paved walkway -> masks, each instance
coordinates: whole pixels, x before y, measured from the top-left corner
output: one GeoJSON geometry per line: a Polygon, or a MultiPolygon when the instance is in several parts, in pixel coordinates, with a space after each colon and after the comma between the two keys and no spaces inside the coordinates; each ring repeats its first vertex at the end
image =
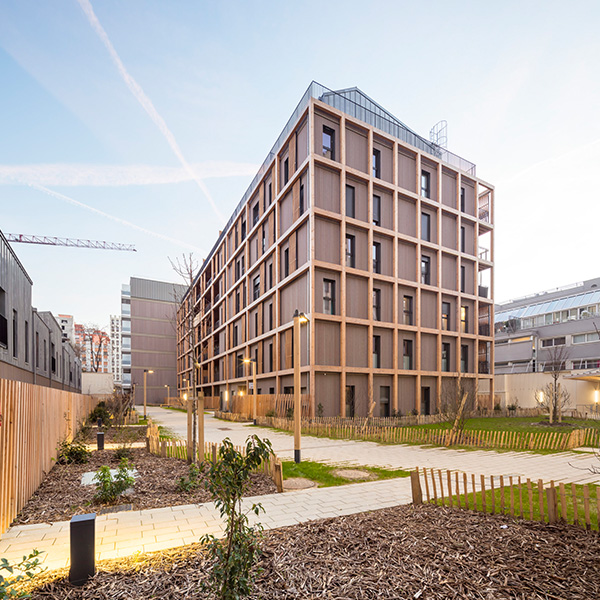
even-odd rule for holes
{"type": "MultiPolygon", "coordinates": [[[[589,467],[599,462],[594,454],[569,452],[547,455],[519,452],[468,451],[400,445],[380,445],[375,443],[328,439],[305,436],[302,440],[302,458],[337,464],[378,466],[411,469],[417,466],[456,470],[485,475],[519,475],[533,479],[561,481],[600,482],[600,475],[589,473],[589,467]]],[[[213,533],[218,536],[223,530],[223,525],[213,502],[198,505],[176,506],[167,508],[106,514],[96,518],[96,553],[99,560],[176,547],[197,541],[204,533],[213,533]]],[[[266,529],[280,527],[316,519],[362,512],[411,502],[410,479],[402,478],[330,488],[315,488],[245,499],[245,506],[257,501],[262,503],[266,511],[258,518],[266,529]]],[[[59,523],[15,526],[0,538],[0,556],[12,561],[35,548],[45,551],[41,557],[45,566],[55,568],[67,566],[69,561],[69,521],[59,523]]],[[[242,444],[251,433],[270,439],[276,452],[281,458],[293,458],[293,437],[288,434],[244,424],[222,421],[205,414],[205,439],[215,443],[228,436],[235,444],[242,444]]],[[[180,412],[151,407],[147,412],[154,420],[170,428],[178,435],[185,437],[187,432],[186,415],[180,412]]]]}
{"type": "MultiPolygon", "coordinates": [[[[463,471],[469,473],[489,475],[519,475],[525,478],[586,483],[600,482],[600,474],[592,474],[589,469],[593,465],[600,466],[600,460],[593,454],[587,453],[565,452],[545,455],[528,452],[499,452],[480,450],[463,450],[405,445],[384,445],[371,442],[340,440],[302,436],[302,459],[336,464],[373,466],[410,469],[417,467],[428,467],[463,471]]],[[[247,423],[237,423],[216,419],[210,414],[205,414],[205,438],[207,442],[219,442],[228,436],[235,445],[242,445],[249,435],[253,434],[270,439],[276,454],[284,459],[293,459],[293,435],[266,428],[256,427],[247,423]]],[[[187,415],[182,412],[148,406],[147,412],[152,419],[166,426],[183,439],[187,437],[187,415]]]]}

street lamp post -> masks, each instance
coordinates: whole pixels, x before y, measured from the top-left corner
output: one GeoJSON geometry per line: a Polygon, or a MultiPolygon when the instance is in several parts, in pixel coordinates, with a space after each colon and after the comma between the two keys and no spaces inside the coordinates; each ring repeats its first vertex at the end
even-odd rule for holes
{"type": "Polygon", "coordinates": [[[300,364],[301,364],[300,353],[301,343],[300,345],[301,323],[308,323],[308,318],[296,309],[293,319],[294,367],[294,460],[297,464],[301,462],[301,387],[300,364]]]}
{"type": "Polygon", "coordinates": [[[257,390],[256,371],[257,367],[255,359],[249,358],[244,358],[243,362],[247,364],[252,363],[253,385],[253,421],[256,426],[257,412],[257,390]]]}
{"type": "Polygon", "coordinates": [[[147,408],[147,374],[151,374],[155,371],[147,369],[144,369],[143,381],[144,391],[144,419],[148,418],[147,417],[146,406],[147,408]]]}
{"type": "Polygon", "coordinates": [[[169,405],[170,391],[170,386],[167,384],[165,384],[164,387],[167,388],[167,396],[166,401],[167,399],[167,405],[169,405]]]}

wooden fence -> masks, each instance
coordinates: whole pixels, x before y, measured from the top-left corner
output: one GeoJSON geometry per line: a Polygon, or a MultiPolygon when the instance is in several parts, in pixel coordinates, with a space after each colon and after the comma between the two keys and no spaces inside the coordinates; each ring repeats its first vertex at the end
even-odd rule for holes
{"type": "MultiPolygon", "coordinates": [[[[565,433],[556,431],[542,431],[533,433],[495,430],[469,430],[453,435],[449,429],[428,429],[402,426],[386,426],[374,424],[371,420],[365,418],[346,423],[343,419],[327,421],[318,419],[306,419],[302,418],[302,434],[339,439],[363,440],[381,443],[447,446],[455,445],[477,448],[499,448],[511,450],[544,450],[563,451],[586,445],[593,446],[600,444],[600,431],[596,429],[580,429],[565,433]]],[[[293,431],[293,419],[269,417],[259,417],[256,424],[289,431],[293,431]]],[[[236,420],[245,420],[232,418],[226,413],[215,412],[215,416],[236,420]]]]}
{"type": "MultiPolygon", "coordinates": [[[[150,422],[147,431],[147,450],[151,453],[163,457],[169,457],[178,458],[183,460],[187,460],[187,441],[183,439],[160,439],[159,428],[150,422]]],[[[270,459],[261,463],[260,470],[272,479],[276,486],[278,492],[283,492],[283,482],[282,463],[280,458],[273,454],[270,459]]],[[[198,457],[207,460],[217,461],[218,456],[218,451],[221,444],[206,442],[204,445],[204,457],[198,457]]],[[[239,453],[245,454],[245,447],[241,446],[234,446],[239,453]]]]}
{"type": "MultiPolygon", "coordinates": [[[[256,394],[257,416],[264,417],[269,413],[277,417],[284,417],[293,414],[294,404],[294,394],[256,394]]],[[[253,419],[253,409],[254,397],[251,393],[250,395],[239,395],[231,396],[228,403],[229,412],[243,416],[248,420],[253,419]]],[[[307,418],[310,416],[311,398],[310,394],[301,394],[302,412],[302,416],[307,418]]]]}
{"type": "MultiPolygon", "coordinates": [[[[174,397],[170,396],[166,398],[166,403],[161,405],[163,407],[167,407],[186,408],[188,402],[182,397],[174,397]]],[[[204,406],[205,410],[215,410],[220,408],[220,396],[204,396],[204,406]]]]}
{"type": "Polygon", "coordinates": [[[9,525],[40,485],[45,475],[52,467],[57,456],[57,448],[63,439],[72,439],[98,401],[89,396],[0,378],[0,535],[5,532],[9,525]]]}
{"type": "Polygon", "coordinates": [[[524,482],[520,476],[488,476],[446,471],[429,468],[417,469],[410,474],[413,503],[431,502],[445,506],[474,510],[490,514],[506,514],[524,519],[553,523],[560,521],[582,526],[588,529],[598,529],[600,524],[600,487],[560,482],[557,487],[554,481],[545,484],[540,478],[536,483],[527,478],[524,482]]]}

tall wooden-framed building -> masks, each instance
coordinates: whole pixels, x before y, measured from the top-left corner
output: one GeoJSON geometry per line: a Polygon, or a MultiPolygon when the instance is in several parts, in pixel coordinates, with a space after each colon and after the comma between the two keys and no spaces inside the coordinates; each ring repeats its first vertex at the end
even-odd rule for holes
{"type": "Polygon", "coordinates": [[[192,365],[198,364],[198,391],[225,399],[234,394],[250,393],[251,366],[241,360],[252,357],[257,363],[257,392],[262,394],[291,392],[293,384],[292,319],[296,308],[310,318],[302,330],[301,348],[302,392],[311,394],[312,410],[327,415],[380,415],[436,412],[455,387],[458,378],[484,402],[493,401],[493,186],[475,177],[475,165],[422,138],[356,88],[333,92],[313,81],[202,266],[178,314],[178,385],[184,390],[190,383],[192,365]],[[194,361],[184,335],[187,311],[193,310],[196,344],[194,361]]]}

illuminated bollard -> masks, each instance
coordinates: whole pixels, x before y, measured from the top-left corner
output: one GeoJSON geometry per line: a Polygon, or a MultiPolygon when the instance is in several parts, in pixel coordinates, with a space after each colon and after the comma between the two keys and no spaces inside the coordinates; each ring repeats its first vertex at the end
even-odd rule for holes
{"type": "Polygon", "coordinates": [[[104,450],[104,432],[97,432],[97,450],[104,450]]]}
{"type": "Polygon", "coordinates": [[[87,580],[95,574],[95,523],[96,513],[77,515],[73,517],[70,522],[70,564],[69,581],[74,585],[81,585],[85,584],[87,580]]]}

